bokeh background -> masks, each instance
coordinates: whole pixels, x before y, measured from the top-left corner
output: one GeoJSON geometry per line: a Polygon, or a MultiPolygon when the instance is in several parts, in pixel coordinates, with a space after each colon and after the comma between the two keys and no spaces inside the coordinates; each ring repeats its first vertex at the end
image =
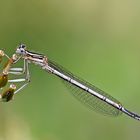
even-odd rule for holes
{"type": "MultiPolygon", "coordinates": [[[[40,0],[38,1],[28,0],[23,1],[19,0],[0,0],[0,48],[4,50],[10,56],[13,54],[16,48],[19,43],[25,43],[30,50],[42,53],[46,55],[51,59],[62,65],[77,75],[94,84],[122,102],[124,106],[133,111],[140,113],[140,38],[140,1],[136,0],[105,0],[40,0]]],[[[0,103],[0,140],[86,140],[124,140],[139,139],[140,135],[140,123],[124,115],[116,118],[113,118],[96,113],[88,109],[71,96],[69,92],[58,78],[47,73],[37,66],[32,65],[30,66],[31,76],[31,83],[23,90],[15,96],[14,100],[8,103],[0,103]]]]}

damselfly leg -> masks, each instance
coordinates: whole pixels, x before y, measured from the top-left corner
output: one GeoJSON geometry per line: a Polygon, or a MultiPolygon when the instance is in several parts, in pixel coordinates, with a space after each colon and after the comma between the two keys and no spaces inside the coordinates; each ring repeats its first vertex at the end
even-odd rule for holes
{"type": "MultiPolygon", "coordinates": [[[[13,93],[16,94],[17,93],[29,84],[30,80],[30,76],[29,67],[28,61],[25,59],[24,58],[24,62],[23,71],[20,73],[24,75],[24,78],[10,80],[8,81],[13,83],[14,82],[25,82],[13,93]]],[[[16,75],[20,75],[18,74],[21,72],[17,71],[19,73],[16,73],[16,75]]],[[[16,68],[15,70],[17,70],[21,68],[16,68]]],[[[13,69],[14,71],[14,67],[13,69]]]]}

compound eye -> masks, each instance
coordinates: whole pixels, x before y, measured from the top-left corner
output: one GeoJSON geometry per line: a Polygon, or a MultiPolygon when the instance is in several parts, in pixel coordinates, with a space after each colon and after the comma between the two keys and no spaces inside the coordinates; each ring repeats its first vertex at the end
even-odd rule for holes
{"type": "Polygon", "coordinates": [[[21,48],[25,49],[27,47],[23,44],[21,44],[20,47],[21,48]]]}
{"type": "Polygon", "coordinates": [[[18,48],[21,49],[26,49],[26,46],[24,44],[20,44],[18,48]]]}

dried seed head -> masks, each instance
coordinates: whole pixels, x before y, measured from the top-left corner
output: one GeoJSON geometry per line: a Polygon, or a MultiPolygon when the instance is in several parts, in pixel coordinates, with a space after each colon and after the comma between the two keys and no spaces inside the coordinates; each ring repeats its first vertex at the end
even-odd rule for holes
{"type": "Polygon", "coordinates": [[[11,88],[15,90],[16,89],[16,85],[15,84],[11,84],[10,87],[11,88]]]}
{"type": "Polygon", "coordinates": [[[18,58],[16,54],[13,54],[12,59],[14,61],[16,61],[18,58]]]}

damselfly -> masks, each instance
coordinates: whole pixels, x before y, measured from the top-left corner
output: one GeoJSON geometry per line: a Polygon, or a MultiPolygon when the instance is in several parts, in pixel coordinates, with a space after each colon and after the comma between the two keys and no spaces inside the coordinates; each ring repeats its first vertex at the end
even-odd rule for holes
{"type": "MultiPolygon", "coordinates": [[[[29,67],[29,63],[33,63],[38,65],[43,69],[48,72],[58,77],[70,88],[73,95],[80,101],[93,110],[110,116],[118,116],[123,113],[137,120],[140,120],[140,116],[128,110],[117,100],[105,92],[91,84],[79,78],[71,73],[61,66],[50,60],[44,55],[32,52],[27,50],[25,44],[20,44],[17,49],[15,53],[12,58],[12,63],[8,61],[7,65],[5,66],[9,67],[5,70],[4,68],[1,78],[5,73],[10,74],[20,75],[25,74],[24,78],[15,79],[9,80],[7,82],[11,83],[18,82],[16,83],[23,82],[22,86],[17,89],[13,86],[13,84],[5,92],[1,94],[1,98],[5,101],[6,98],[10,96],[2,96],[3,94],[5,95],[9,89],[13,88],[12,93],[8,93],[8,95],[11,94],[15,94],[17,93],[27,85],[30,81],[29,67]],[[23,68],[13,68],[14,64],[18,62],[19,60],[23,60],[24,64],[23,68]]],[[[0,80],[0,84],[3,84],[4,80],[0,80]]],[[[11,99],[7,100],[8,101],[13,98],[9,98],[11,99]]],[[[10,57],[9,60],[11,59],[10,57]]]]}

